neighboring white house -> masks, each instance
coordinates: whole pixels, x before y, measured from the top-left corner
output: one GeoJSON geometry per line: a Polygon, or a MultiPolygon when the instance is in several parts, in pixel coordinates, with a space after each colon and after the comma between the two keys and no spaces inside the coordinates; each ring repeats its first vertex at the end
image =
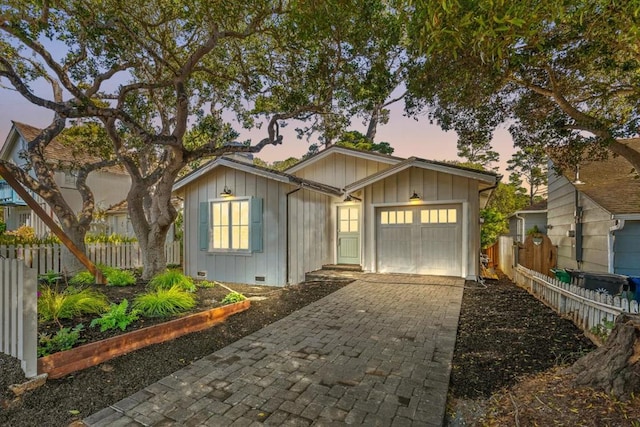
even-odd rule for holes
{"type": "MultiPolygon", "coordinates": [[[[558,176],[549,167],[547,233],[554,244],[558,246],[558,267],[597,272],[606,272],[638,276],[640,272],[640,179],[630,163],[620,156],[612,157],[607,160],[581,163],[579,167],[579,180],[576,180],[575,171],[569,171],[563,176],[558,176]]],[[[632,143],[634,149],[640,149],[640,143],[632,143]]]]}
{"type": "Polygon", "coordinates": [[[407,159],[333,146],[282,172],[267,169],[235,159],[219,158],[203,166],[176,183],[174,189],[184,200],[184,273],[196,277],[199,272],[211,279],[233,282],[285,285],[303,281],[305,273],[318,269],[327,264],[353,264],[371,272],[429,274],[453,276],[473,279],[477,277],[480,248],[479,213],[498,181],[497,174],[412,157],[407,159]]]}
{"type": "MultiPolygon", "coordinates": [[[[87,183],[94,193],[96,208],[101,209],[106,209],[124,199],[130,187],[130,178],[124,169],[118,165],[92,172],[87,179],[87,183]]],[[[25,225],[33,227],[38,237],[49,235],[49,229],[31,210],[26,204],[4,180],[0,180],[0,206],[4,206],[4,217],[8,230],[13,230],[25,225]]],[[[42,130],[15,121],[0,151],[0,158],[11,162],[19,166],[24,165],[25,161],[20,153],[25,149],[27,141],[33,140],[42,130]]],[[[98,160],[89,156],[77,153],[54,139],[46,148],[45,153],[47,161],[56,166],[71,162],[82,163],[98,160]]],[[[66,170],[60,168],[55,174],[56,183],[60,186],[62,194],[73,210],[77,212],[81,209],[81,197],[75,186],[75,178],[73,170],[66,170]]],[[[50,216],[55,217],[54,213],[46,203],[36,195],[33,196],[37,200],[50,216]]],[[[97,231],[109,232],[105,223],[98,222],[94,225],[97,231]]]]}
{"type": "Polygon", "coordinates": [[[517,211],[508,216],[509,232],[506,234],[512,237],[514,241],[523,243],[525,241],[528,231],[536,227],[542,233],[546,234],[547,226],[547,201],[545,200],[534,204],[517,211]]]}

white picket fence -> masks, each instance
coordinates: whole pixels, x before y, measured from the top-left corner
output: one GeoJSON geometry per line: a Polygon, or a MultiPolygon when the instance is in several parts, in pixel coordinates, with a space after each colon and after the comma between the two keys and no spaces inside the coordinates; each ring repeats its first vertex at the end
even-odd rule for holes
{"type": "MultiPolygon", "coordinates": [[[[64,269],[61,254],[62,246],[57,244],[49,245],[0,245],[0,258],[23,260],[27,267],[35,269],[39,275],[49,272],[61,273],[64,269]]],[[[142,253],[137,242],[116,244],[112,243],[99,243],[87,244],[87,255],[92,262],[118,268],[133,268],[142,267],[142,253]]],[[[167,258],[167,264],[181,265],[181,256],[180,241],[165,243],[165,254],[167,258]]]]}
{"type": "Polygon", "coordinates": [[[579,327],[586,331],[590,331],[595,326],[601,325],[605,321],[614,321],[617,316],[623,312],[635,314],[639,314],[639,307],[638,302],[615,296],[607,295],[566,283],[518,265],[513,271],[514,275],[514,280],[517,284],[526,288],[540,300],[557,311],[561,315],[570,319],[579,327]]]}
{"type": "Polygon", "coordinates": [[[37,275],[35,269],[26,268],[23,261],[15,259],[1,259],[0,267],[0,351],[21,360],[21,366],[27,377],[33,377],[37,375],[37,275]]]}

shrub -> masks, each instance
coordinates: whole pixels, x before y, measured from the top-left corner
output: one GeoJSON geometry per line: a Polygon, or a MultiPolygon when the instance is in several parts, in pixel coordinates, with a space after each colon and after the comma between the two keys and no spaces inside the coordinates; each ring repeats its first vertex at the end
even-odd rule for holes
{"type": "Polygon", "coordinates": [[[154,290],[163,289],[169,289],[174,286],[177,286],[181,289],[190,292],[195,292],[196,288],[192,278],[186,276],[177,270],[166,270],[166,271],[155,276],[149,283],[149,287],[154,290]]]}
{"type": "Polygon", "coordinates": [[[72,329],[68,328],[62,328],[53,336],[46,334],[40,334],[39,336],[37,352],[38,357],[42,357],[54,353],[71,349],[76,343],[81,342],[80,337],[80,332],[84,329],[83,324],[79,324],[72,329]]]}
{"type": "Polygon", "coordinates": [[[105,233],[101,233],[97,234],[87,234],[85,237],[85,243],[106,243],[119,244],[136,242],[138,240],[134,237],[132,237],[115,233],[108,235],[105,233]]]}
{"type": "Polygon", "coordinates": [[[195,296],[183,290],[179,286],[175,285],[168,289],[159,289],[136,297],[134,301],[133,307],[138,310],[144,315],[148,317],[165,317],[181,313],[195,307],[195,296]]]}
{"type": "Polygon", "coordinates": [[[246,298],[243,294],[236,292],[232,292],[228,294],[227,294],[221,302],[222,305],[225,305],[239,302],[245,300],[246,300],[246,298]]]}
{"type": "Polygon", "coordinates": [[[197,285],[198,287],[207,289],[212,288],[216,286],[215,282],[204,280],[197,283],[197,285]]]}
{"type": "Polygon", "coordinates": [[[61,274],[51,270],[43,274],[38,276],[38,279],[43,282],[49,285],[53,285],[57,284],[58,280],[62,278],[61,274]]]}
{"type": "Polygon", "coordinates": [[[138,310],[132,310],[127,314],[128,304],[127,299],[123,299],[119,304],[111,304],[109,311],[102,314],[102,316],[93,320],[90,325],[91,327],[100,326],[100,331],[103,332],[107,330],[118,328],[124,331],[128,325],[139,318],[138,314],[139,314],[138,310]]]}
{"type": "Polygon", "coordinates": [[[132,285],[136,283],[136,278],[131,271],[125,270],[112,269],[106,274],[107,284],[111,286],[127,286],[132,285]]]}
{"type": "Polygon", "coordinates": [[[109,306],[107,298],[104,294],[94,290],[88,289],[77,290],[77,289],[70,287],[60,293],[47,285],[41,289],[37,303],[38,311],[38,315],[41,321],[53,320],[59,324],[59,319],[71,318],[85,314],[99,314],[107,310],[109,306]]]}
{"type": "Polygon", "coordinates": [[[83,271],[74,275],[69,281],[70,285],[90,285],[94,283],[95,283],[95,278],[93,274],[88,271],[83,271]]]}

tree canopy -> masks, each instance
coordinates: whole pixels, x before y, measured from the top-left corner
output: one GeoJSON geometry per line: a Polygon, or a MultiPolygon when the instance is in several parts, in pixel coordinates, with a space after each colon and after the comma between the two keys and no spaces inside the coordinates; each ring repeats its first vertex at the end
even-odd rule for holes
{"type": "Polygon", "coordinates": [[[602,0],[575,2],[548,0],[525,2],[510,2],[445,0],[438,1],[411,2],[414,7],[410,16],[414,52],[425,57],[424,70],[412,80],[411,94],[418,99],[414,102],[432,105],[431,116],[445,125],[468,121],[468,113],[481,118],[492,117],[484,121],[489,131],[498,123],[511,123],[511,132],[517,145],[541,145],[552,150],[557,166],[573,168],[575,160],[585,155],[596,157],[606,155],[606,148],[616,155],[622,155],[640,171],[640,154],[626,144],[639,138],[640,100],[640,3],[636,0],[621,2],[602,0]],[[569,146],[571,150],[554,150],[569,146]],[[564,156],[569,151],[574,156],[564,156]]]}

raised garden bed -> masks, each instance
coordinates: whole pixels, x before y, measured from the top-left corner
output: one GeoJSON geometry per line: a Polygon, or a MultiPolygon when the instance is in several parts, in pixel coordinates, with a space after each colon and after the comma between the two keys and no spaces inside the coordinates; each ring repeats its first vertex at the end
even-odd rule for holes
{"type": "Polygon", "coordinates": [[[47,373],[51,379],[59,378],[73,372],[99,364],[113,358],[150,345],[160,343],[194,332],[200,331],[222,322],[230,315],[244,311],[250,307],[250,301],[246,300],[240,302],[218,307],[126,333],[102,340],[83,345],[69,350],[38,358],[38,374],[47,373]]]}

